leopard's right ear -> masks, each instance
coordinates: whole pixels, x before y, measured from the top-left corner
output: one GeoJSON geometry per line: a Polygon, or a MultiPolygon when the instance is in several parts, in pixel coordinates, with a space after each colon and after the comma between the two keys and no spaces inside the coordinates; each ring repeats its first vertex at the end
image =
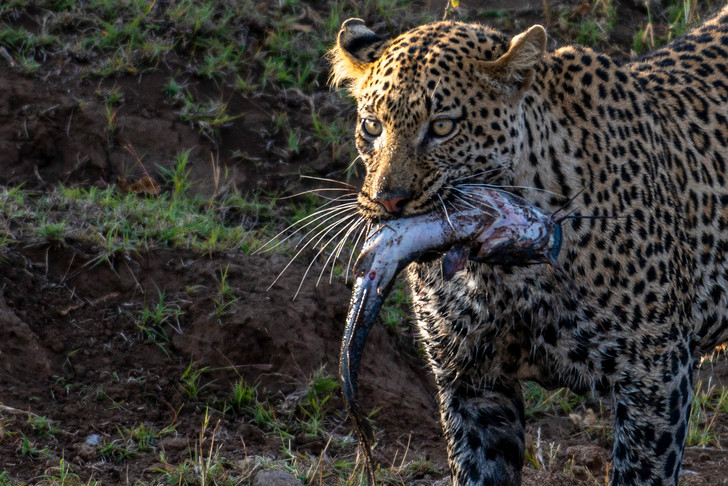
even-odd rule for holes
{"type": "Polygon", "coordinates": [[[329,51],[328,56],[332,64],[331,83],[335,88],[343,84],[350,84],[360,78],[365,72],[368,67],[380,57],[390,42],[382,38],[369,29],[361,19],[353,18],[345,21],[342,25],[338,35],[336,46],[329,51]]]}

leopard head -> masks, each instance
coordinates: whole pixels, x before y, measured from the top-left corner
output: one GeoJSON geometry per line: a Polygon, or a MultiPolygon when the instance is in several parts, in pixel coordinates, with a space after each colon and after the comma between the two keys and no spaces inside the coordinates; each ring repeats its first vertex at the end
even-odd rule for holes
{"type": "Polygon", "coordinates": [[[383,39],[371,30],[359,19],[348,19],[341,27],[336,45],[331,52],[333,86],[346,85],[358,104],[357,148],[366,168],[366,175],[358,200],[361,214],[372,221],[431,212],[458,198],[458,185],[469,183],[508,184],[512,177],[514,159],[522,146],[523,132],[519,126],[519,107],[533,80],[535,68],[545,53],[546,34],[542,26],[534,26],[512,39],[485,26],[444,21],[418,27],[392,40],[383,39]]]}

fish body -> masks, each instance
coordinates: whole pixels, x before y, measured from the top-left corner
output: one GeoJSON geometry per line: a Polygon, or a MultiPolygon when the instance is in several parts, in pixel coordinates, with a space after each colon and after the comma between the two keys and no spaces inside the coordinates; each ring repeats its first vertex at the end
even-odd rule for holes
{"type": "Polygon", "coordinates": [[[537,263],[554,263],[561,246],[561,228],[553,218],[516,195],[496,189],[478,188],[472,192],[468,207],[447,212],[431,213],[383,222],[371,230],[354,268],[355,280],[340,354],[340,373],[343,395],[366,460],[368,482],[373,485],[375,481],[371,449],[373,434],[358,405],[358,377],[362,354],[370,330],[376,320],[378,313],[398,274],[411,263],[427,255],[443,253],[443,275],[447,280],[464,268],[467,260],[506,265],[525,265],[537,263]]]}

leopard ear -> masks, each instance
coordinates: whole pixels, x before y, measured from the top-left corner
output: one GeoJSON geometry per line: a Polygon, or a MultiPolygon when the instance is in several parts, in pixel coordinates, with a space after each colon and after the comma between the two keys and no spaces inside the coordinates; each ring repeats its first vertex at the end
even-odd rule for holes
{"type": "Polygon", "coordinates": [[[336,45],[328,54],[332,64],[331,84],[336,87],[342,84],[354,81],[362,76],[369,65],[379,59],[385,49],[389,45],[389,41],[383,39],[369,29],[361,19],[352,18],[343,23],[339,32],[336,45]]]}
{"type": "Polygon", "coordinates": [[[480,61],[476,63],[475,72],[490,87],[505,96],[512,96],[528,88],[532,82],[535,66],[542,59],[545,52],[547,35],[545,29],[540,25],[534,25],[524,32],[514,37],[511,41],[507,52],[494,61],[480,61]]]}

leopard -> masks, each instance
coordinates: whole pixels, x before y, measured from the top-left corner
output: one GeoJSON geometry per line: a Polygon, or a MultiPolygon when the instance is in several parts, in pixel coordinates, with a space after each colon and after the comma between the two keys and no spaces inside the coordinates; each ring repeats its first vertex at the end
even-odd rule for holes
{"type": "Polygon", "coordinates": [[[611,400],[614,426],[610,476],[611,485],[675,485],[680,477],[696,371],[700,357],[728,339],[728,6],[679,38],[634,60],[622,62],[587,46],[571,45],[549,49],[546,28],[535,24],[514,37],[482,24],[445,20],[418,26],[393,37],[380,36],[359,18],[344,21],[330,54],[332,86],[345,89],[356,103],[355,144],[364,169],[355,202],[359,216],[372,223],[464,207],[468,187],[486,187],[511,192],[549,213],[568,212],[561,222],[561,250],[554,264],[502,265],[471,258],[457,274],[444,279],[441,259],[430,257],[411,263],[406,270],[417,334],[434,378],[452,485],[521,485],[526,440],[523,383],[531,380],[550,390],[558,387],[611,400]]]}

